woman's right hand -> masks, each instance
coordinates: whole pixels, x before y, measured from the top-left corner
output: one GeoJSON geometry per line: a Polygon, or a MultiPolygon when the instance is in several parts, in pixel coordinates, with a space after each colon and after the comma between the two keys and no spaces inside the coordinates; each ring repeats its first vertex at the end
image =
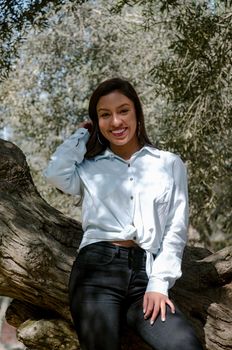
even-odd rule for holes
{"type": "Polygon", "coordinates": [[[81,122],[78,126],[78,130],[80,128],[84,128],[88,130],[90,133],[92,130],[92,128],[93,124],[91,120],[89,120],[81,122]]]}

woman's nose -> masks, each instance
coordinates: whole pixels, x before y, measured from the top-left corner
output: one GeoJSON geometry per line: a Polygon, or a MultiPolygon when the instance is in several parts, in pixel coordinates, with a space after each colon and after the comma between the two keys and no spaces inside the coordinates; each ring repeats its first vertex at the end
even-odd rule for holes
{"type": "Polygon", "coordinates": [[[113,126],[117,126],[121,124],[121,120],[119,115],[117,113],[113,113],[112,116],[111,123],[113,126]]]}

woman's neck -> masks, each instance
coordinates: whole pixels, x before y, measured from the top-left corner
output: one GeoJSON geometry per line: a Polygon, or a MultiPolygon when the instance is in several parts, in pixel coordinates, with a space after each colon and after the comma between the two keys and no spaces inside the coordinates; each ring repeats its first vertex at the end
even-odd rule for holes
{"type": "Polygon", "coordinates": [[[134,153],[135,153],[143,147],[138,143],[135,144],[131,145],[128,145],[128,144],[120,146],[116,145],[110,145],[110,148],[112,152],[120,157],[125,160],[129,160],[134,153]]]}

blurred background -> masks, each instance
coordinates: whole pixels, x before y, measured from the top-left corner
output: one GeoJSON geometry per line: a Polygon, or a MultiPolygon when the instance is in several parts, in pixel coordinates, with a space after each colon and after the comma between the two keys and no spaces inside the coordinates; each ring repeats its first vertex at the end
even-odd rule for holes
{"type": "MultiPolygon", "coordinates": [[[[63,194],[51,188],[45,183],[42,173],[51,154],[60,143],[76,130],[78,124],[88,117],[88,101],[92,91],[101,81],[111,77],[120,76],[131,81],[142,100],[148,134],[158,148],[177,152],[187,165],[189,180],[190,214],[189,244],[203,246],[214,252],[232,243],[232,190],[231,172],[232,168],[232,39],[232,1],[218,0],[199,1],[151,0],[110,0],[74,1],[68,0],[18,1],[0,1],[0,69],[0,137],[18,145],[26,155],[34,181],[40,193],[50,204],[69,216],[79,220],[81,210],[78,199],[63,194]]],[[[0,298],[0,327],[1,341],[0,350],[22,348],[15,342],[15,331],[5,325],[4,316],[9,299],[0,298]],[[14,341],[7,339],[8,331],[14,341]]]]}

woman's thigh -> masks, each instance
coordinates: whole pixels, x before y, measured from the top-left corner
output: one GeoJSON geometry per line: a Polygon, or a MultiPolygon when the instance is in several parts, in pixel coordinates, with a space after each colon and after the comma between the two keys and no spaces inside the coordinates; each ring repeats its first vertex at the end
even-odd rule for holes
{"type": "Polygon", "coordinates": [[[70,308],[75,328],[77,332],[82,350],[120,350],[120,342],[122,302],[125,292],[125,287],[129,278],[128,271],[118,264],[114,254],[114,250],[110,249],[104,250],[102,247],[94,246],[81,253],[74,264],[72,270],[70,277],[69,288],[70,308]]]}
{"type": "Polygon", "coordinates": [[[80,344],[82,350],[120,350],[120,334],[121,330],[120,319],[120,305],[114,304],[108,302],[102,303],[91,301],[90,302],[86,301],[87,302],[77,303],[75,311],[72,312],[75,326],[78,337],[80,344]]]}
{"type": "Polygon", "coordinates": [[[176,307],[176,311],[173,315],[167,305],[166,316],[166,321],[164,322],[161,321],[160,315],[159,314],[155,322],[151,327],[150,320],[144,320],[142,305],[142,300],[132,305],[129,309],[127,315],[127,321],[129,326],[134,329],[139,336],[149,345],[156,350],[187,350],[201,350],[203,349],[198,339],[197,338],[193,329],[183,315],[180,310],[176,307]]]}

